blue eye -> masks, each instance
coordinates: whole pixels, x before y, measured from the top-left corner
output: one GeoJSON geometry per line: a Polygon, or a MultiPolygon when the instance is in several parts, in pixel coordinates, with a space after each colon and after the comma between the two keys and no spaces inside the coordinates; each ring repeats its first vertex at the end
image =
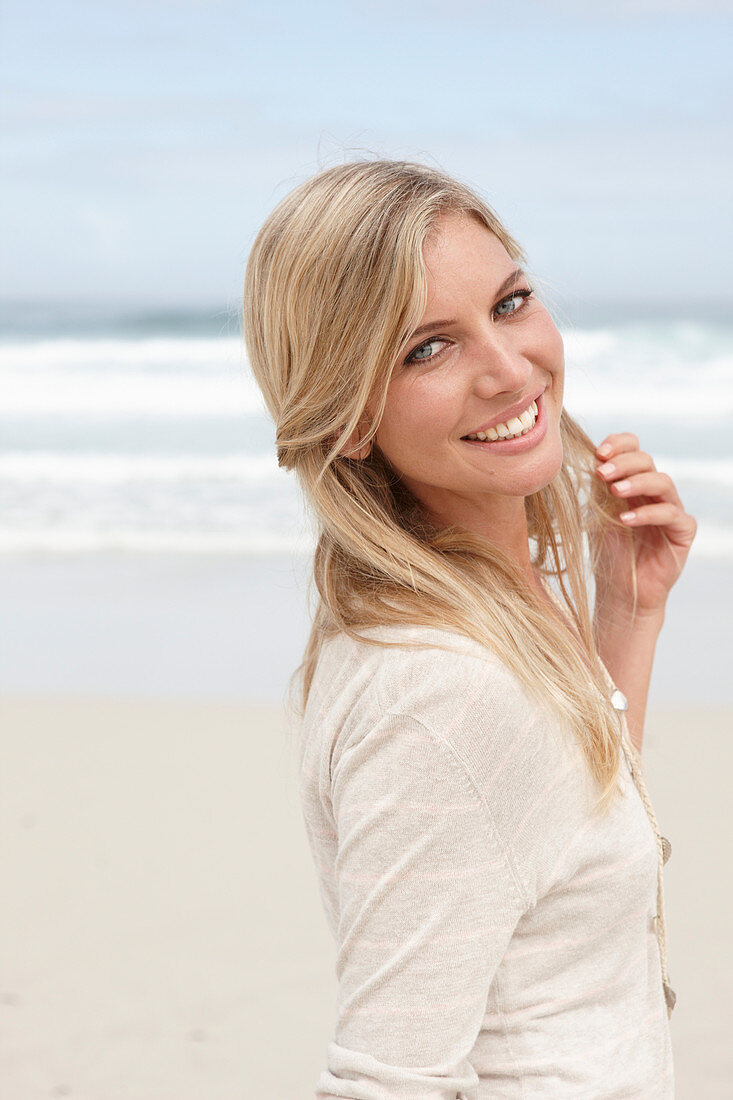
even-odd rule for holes
{"type": "Polygon", "coordinates": [[[424,361],[433,358],[434,354],[422,356],[419,353],[437,344],[446,343],[436,338],[433,338],[415,349],[413,353],[409,356],[410,361],[424,361]]]}
{"type": "MultiPolygon", "coordinates": [[[[532,294],[532,290],[519,290],[512,295],[502,300],[497,307],[497,312],[500,312],[502,306],[508,303],[512,303],[517,299],[521,299],[525,300],[532,294]]],[[[507,315],[510,313],[516,313],[524,306],[524,300],[521,305],[514,308],[506,313],[502,313],[499,315],[507,315]]]]}
{"type": "MultiPolygon", "coordinates": [[[[517,291],[501,300],[494,311],[501,317],[510,317],[524,309],[527,301],[534,292],[530,289],[522,289],[517,291]],[[504,312],[500,308],[510,303],[514,303],[517,299],[522,299],[522,304],[504,312]]],[[[410,352],[404,361],[405,366],[412,363],[428,363],[440,356],[440,350],[429,355],[419,354],[434,345],[449,343],[448,341],[437,337],[433,337],[423,343],[410,352]]]]}

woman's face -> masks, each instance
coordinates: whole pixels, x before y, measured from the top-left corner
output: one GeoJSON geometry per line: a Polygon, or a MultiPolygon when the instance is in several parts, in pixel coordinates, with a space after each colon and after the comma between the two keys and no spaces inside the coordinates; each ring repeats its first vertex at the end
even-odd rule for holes
{"type": "Polygon", "coordinates": [[[450,212],[439,220],[423,248],[428,280],[427,308],[414,335],[401,351],[388,386],[386,407],[375,438],[387,461],[435,518],[484,533],[500,518],[518,514],[519,501],[549,483],[561,468],[563,454],[559,425],[563,399],[564,351],[562,338],[544,305],[525,293],[532,288],[497,237],[474,218],[450,212]],[[468,436],[487,433],[486,441],[468,436]]]}

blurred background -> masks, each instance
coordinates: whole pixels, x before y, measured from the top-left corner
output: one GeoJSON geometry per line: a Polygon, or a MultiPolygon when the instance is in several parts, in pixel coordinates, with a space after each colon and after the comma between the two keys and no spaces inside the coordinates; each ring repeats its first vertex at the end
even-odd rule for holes
{"type": "Polygon", "coordinates": [[[731,42],[733,3],[538,1],[513,6],[477,0],[252,2],[7,0],[0,13],[4,245],[0,259],[0,702],[2,733],[0,872],[7,902],[0,917],[0,1076],[14,1100],[63,1095],[143,1100],[268,1095],[276,1100],[310,1096],[331,1034],[335,996],[334,959],[300,818],[296,764],[283,703],[308,633],[308,557],[314,538],[293,477],[276,467],[273,429],[248,370],[240,326],[240,295],[248,251],[264,218],[293,187],[324,167],[366,155],[415,160],[449,171],[480,191],[528,253],[530,273],[562,332],[566,351],[566,405],[594,439],[629,429],[674,480],[700,528],[685,573],[672,591],[652,681],[645,756],[658,819],[675,852],[667,870],[670,973],[679,997],[672,1022],[679,1097],[729,1097],[733,1066],[723,1027],[731,1009],[731,959],[722,921],[732,886],[719,870],[730,825],[725,768],[732,763],[733,397],[731,42]]]}

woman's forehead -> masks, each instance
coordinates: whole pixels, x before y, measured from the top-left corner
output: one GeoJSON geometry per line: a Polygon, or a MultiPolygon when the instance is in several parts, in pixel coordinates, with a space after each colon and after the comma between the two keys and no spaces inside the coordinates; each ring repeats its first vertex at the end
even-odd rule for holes
{"type": "Polygon", "coordinates": [[[474,242],[481,241],[484,246],[505,256],[510,259],[505,247],[497,235],[474,213],[462,211],[446,211],[436,219],[426,236],[423,247],[424,255],[430,253],[437,255],[445,251],[447,247],[470,240],[474,242]]]}
{"type": "Polygon", "coordinates": [[[498,286],[517,266],[503,243],[493,231],[475,219],[445,217],[442,224],[424,245],[423,256],[428,293],[431,298],[443,287],[447,290],[452,286],[470,285],[478,279],[498,286]]]}

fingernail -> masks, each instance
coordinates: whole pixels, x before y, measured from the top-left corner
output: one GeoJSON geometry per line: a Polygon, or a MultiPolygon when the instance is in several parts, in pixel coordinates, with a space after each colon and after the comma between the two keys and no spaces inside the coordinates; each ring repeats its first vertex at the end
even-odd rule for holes
{"type": "Polygon", "coordinates": [[[597,454],[602,457],[608,456],[612,452],[612,447],[609,443],[605,443],[597,449],[597,454]]]}
{"type": "Polygon", "coordinates": [[[616,468],[614,464],[610,462],[608,462],[598,467],[598,472],[603,475],[608,475],[614,472],[616,468]]]}
{"type": "Polygon", "coordinates": [[[634,520],[636,516],[636,512],[625,512],[620,514],[620,519],[626,522],[630,522],[634,520]]]}
{"type": "Polygon", "coordinates": [[[631,484],[629,479],[625,479],[614,483],[614,485],[616,490],[620,492],[624,492],[628,490],[631,484]]]}

